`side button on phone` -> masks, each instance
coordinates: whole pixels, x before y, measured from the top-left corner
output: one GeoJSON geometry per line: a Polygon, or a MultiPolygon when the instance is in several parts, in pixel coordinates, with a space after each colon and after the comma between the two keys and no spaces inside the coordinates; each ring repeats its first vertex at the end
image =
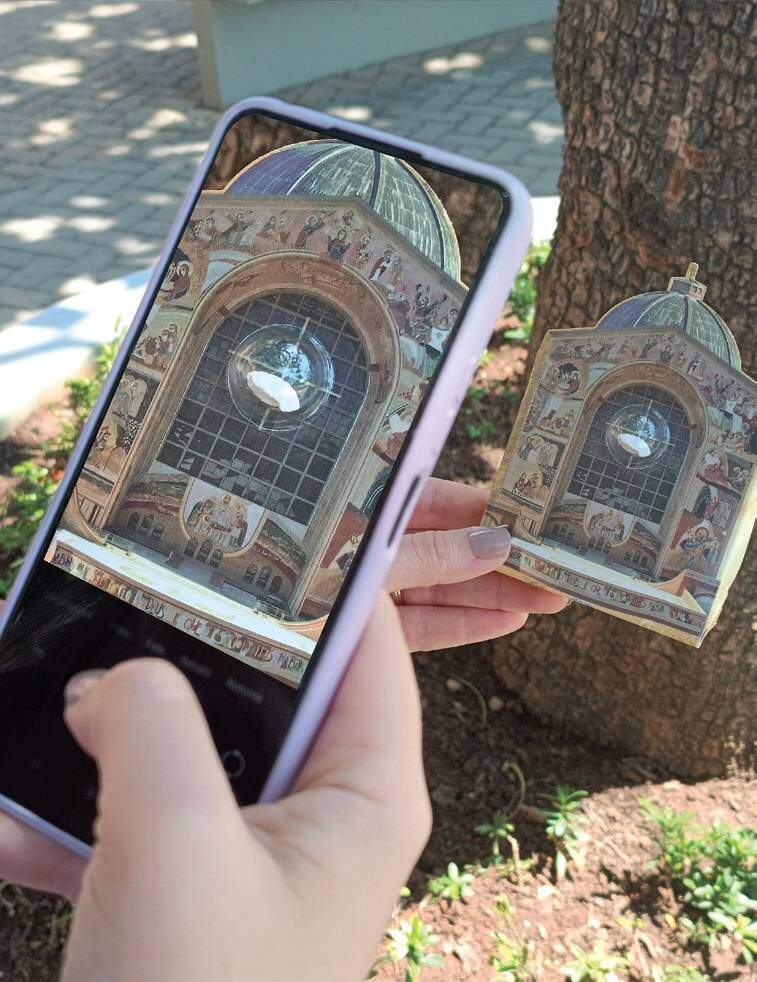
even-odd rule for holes
{"type": "Polygon", "coordinates": [[[424,476],[419,473],[413,480],[409,488],[402,506],[398,514],[387,541],[387,547],[390,548],[394,545],[399,533],[403,531],[409,518],[409,512],[414,502],[424,476]]]}
{"type": "Polygon", "coordinates": [[[241,751],[237,749],[224,751],[221,755],[221,761],[228,777],[232,781],[238,779],[243,775],[246,768],[246,761],[245,757],[241,751]]]}

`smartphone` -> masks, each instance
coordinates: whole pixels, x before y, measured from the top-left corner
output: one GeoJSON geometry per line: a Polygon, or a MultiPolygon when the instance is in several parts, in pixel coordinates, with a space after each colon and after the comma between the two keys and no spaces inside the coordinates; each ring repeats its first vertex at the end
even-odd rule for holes
{"type": "Polygon", "coordinates": [[[166,658],[185,673],[196,691],[239,803],[276,799],[289,789],[318,730],[368,618],[418,494],[435,462],[530,241],[531,215],[528,193],[513,177],[486,165],[267,97],[233,106],[216,127],[103,391],[8,598],[0,638],[0,807],[85,856],[91,847],[97,783],[95,766],[78,748],[62,722],[62,690],[73,673],[143,655],[166,658]]]}

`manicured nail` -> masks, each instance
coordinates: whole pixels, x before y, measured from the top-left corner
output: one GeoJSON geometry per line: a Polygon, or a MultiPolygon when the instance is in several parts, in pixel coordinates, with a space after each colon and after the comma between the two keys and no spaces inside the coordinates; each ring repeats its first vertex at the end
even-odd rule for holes
{"type": "Polygon", "coordinates": [[[64,704],[69,707],[81,701],[95,689],[106,673],[106,669],[92,669],[75,674],[68,681],[64,690],[64,704]]]}
{"type": "Polygon", "coordinates": [[[511,542],[511,536],[508,528],[504,526],[477,528],[468,535],[471,550],[475,557],[481,559],[488,559],[504,555],[509,549],[511,542]]]}

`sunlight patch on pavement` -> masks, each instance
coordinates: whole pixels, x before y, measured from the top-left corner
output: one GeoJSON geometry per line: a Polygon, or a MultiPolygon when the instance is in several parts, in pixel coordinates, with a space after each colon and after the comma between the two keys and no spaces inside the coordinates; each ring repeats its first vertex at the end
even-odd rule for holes
{"type": "Polygon", "coordinates": [[[553,47],[550,39],[542,36],[529,36],[524,41],[525,46],[531,51],[537,53],[549,53],[553,47]]]}
{"type": "Polygon", "coordinates": [[[44,241],[50,239],[53,235],[63,224],[63,219],[56,215],[45,215],[32,218],[20,218],[10,219],[0,224],[0,230],[24,242],[30,243],[44,241]]]}
{"type": "Polygon", "coordinates": [[[200,141],[153,148],[149,151],[148,157],[152,159],[157,159],[191,153],[201,155],[207,149],[207,142],[200,141]]]}
{"type": "Polygon", "coordinates": [[[61,59],[49,58],[24,65],[9,74],[14,80],[30,84],[57,87],[65,87],[75,85],[81,81],[82,63],[79,59],[61,59]]]}
{"type": "Polygon", "coordinates": [[[554,86],[554,82],[551,76],[536,77],[525,80],[525,88],[530,91],[552,89],[554,86]]]}
{"type": "Polygon", "coordinates": [[[192,32],[187,33],[171,37],[157,37],[153,39],[135,39],[131,40],[130,45],[141,50],[151,52],[161,52],[176,48],[195,48],[197,45],[196,35],[192,32]]]}
{"type": "Polygon", "coordinates": [[[126,136],[130,139],[137,140],[147,140],[157,135],[161,129],[187,122],[187,114],[176,109],[164,108],[156,111],[141,125],[135,128],[126,136]]]}
{"type": "Polygon", "coordinates": [[[533,135],[537,143],[544,145],[548,145],[557,140],[562,140],[564,136],[564,127],[560,124],[555,124],[543,121],[533,120],[527,124],[527,127],[533,135]]]}
{"type": "Polygon", "coordinates": [[[70,199],[69,203],[79,208],[88,209],[105,207],[108,203],[107,199],[99,196],[98,195],[76,195],[70,199]]]}
{"type": "Polygon", "coordinates": [[[326,111],[331,114],[350,121],[357,122],[368,122],[372,117],[373,111],[370,107],[360,105],[340,106],[330,106],[326,111]]]}
{"type": "Polygon", "coordinates": [[[58,289],[58,293],[63,297],[72,296],[81,293],[96,286],[97,284],[93,277],[85,274],[70,278],[61,284],[58,289]]]}
{"type": "Polygon", "coordinates": [[[52,26],[51,34],[47,36],[52,40],[62,42],[74,42],[84,40],[92,35],[93,28],[89,24],[77,21],[60,21],[52,26]]]}
{"type": "Polygon", "coordinates": [[[85,233],[94,233],[106,231],[115,225],[115,219],[106,217],[101,215],[77,215],[67,221],[67,226],[74,228],[78,231],[85,233]]]}
{"type": "Polygon", "coordinates": [[[481,67],[485,61],[479,53],[468,51],[461,51],[451,57],[437,56],[427,59],[423,64],[425,71],[430,74],[448,74],[457,70],[468,70],[481,67]]]}
{"type": "Polygon", "coordinates": [[[141,255],[147,253],[152,253],[157,251],[155,243],[146,242],[131,236],[121,236],[114,241],[114,246],[119,253],[123,255],[141,255]]]}
{"type": "Polygon", "coordinates": [[[108,18],[136,12],[139,8],[137,3],[129,2],[119,2],[117,3],[100,3],[93,6],[88,12],[90,17],[99,18],[108,18]]]}
{"type": "Polygon", "coordinates": [[[45,120],[37,124],[38,128],[38,133],[31,137],[29,142],[35,146],[45,146],[54,144],[69,139],[72,134],[73,120],[69,118],[60,117],[53,119],[45,120]]]}

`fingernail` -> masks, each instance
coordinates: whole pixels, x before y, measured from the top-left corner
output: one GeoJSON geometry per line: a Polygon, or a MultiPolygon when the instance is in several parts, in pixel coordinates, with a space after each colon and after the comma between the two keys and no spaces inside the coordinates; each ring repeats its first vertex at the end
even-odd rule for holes
{"type": "Polygon", "coordinates": [[[92,669],[75,674],[68,681],[64,690],[64,702],[67,708],[81,701],[95,689],[107,671],[103,669],[92,669]]]}
{"type": "Polygon", "coordinates": [[[471,551],[476,558],[483,559],[488,559],[505,554],[509,549],[511,542],[511,536],[508,528],[504,526],[497,526],[477,529],[468,534],[471,551]]]}

